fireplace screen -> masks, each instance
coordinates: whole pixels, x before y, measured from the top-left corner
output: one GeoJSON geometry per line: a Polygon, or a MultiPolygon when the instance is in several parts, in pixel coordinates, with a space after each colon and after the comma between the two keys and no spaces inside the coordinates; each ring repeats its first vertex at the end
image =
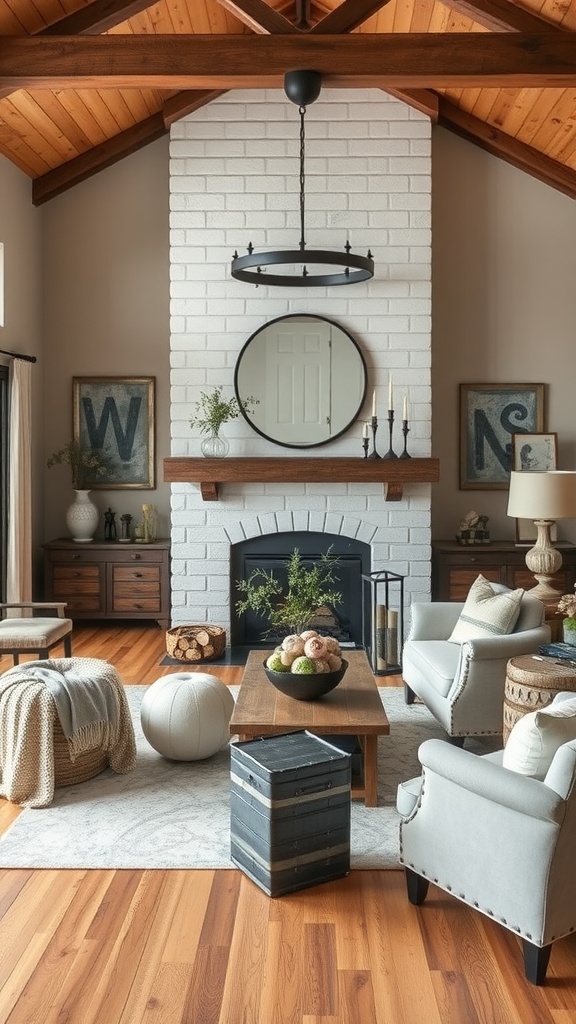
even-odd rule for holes
{"type": "Polygon", "coordinates": [[[311,566],[327,552],[338,559],[334,588],[342,594],[342,602],[336,607],[322,605],[315,612],[307,625],[322,634],[334,636],[342,646],[350,648],[362,647],[362,575],[370,569],[370,548],[368,544],[338,535],[304,532],[293,532],[254,538],[233,546],[231,552],[231,644],[268,648],[279,644],[285,634],[270,631],[270,623],[262,616],[250,610],[239,616],[235,606],[240,596],[235,581],[249,578],[254,569],[260,568],[272,573],[283,586],[287,581],[287,560],[295,548],[300,552],[303,564],[311,566]]]}

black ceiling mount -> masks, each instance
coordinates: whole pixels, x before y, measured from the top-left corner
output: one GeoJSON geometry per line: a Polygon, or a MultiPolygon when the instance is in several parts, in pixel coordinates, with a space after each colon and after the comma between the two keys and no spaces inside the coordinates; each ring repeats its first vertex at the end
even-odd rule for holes
{"type": "Polygon", "coordinates": [[[320,94],[322,81],[321,73],[308,70],[296,70],[286,73],[284,83],[285,95],[300,108],[300,214],[301,236],[298,249],[282,250],[256,253],[251,241],[247,248],[247,255],[240,257],[236,251],[232,259],[231,270],[233,278],[247,283],[294,287],[330,286],[357,283],[371,279],[374,274],[374,263],[370,249],[365,257],[352,253],[348,240],[342,251],[306,249],[305,234],[305,121],[306,106],[316,100],[320,94]],[[292,267],[292,273],[274,272],[275,267],[282,269],[292,267]],[[332,266],[339,267],[339,271],[332,272],[326,269],[332,266]],[[323,269],[316,273],[318,265],[323,265],[323,269]]]}

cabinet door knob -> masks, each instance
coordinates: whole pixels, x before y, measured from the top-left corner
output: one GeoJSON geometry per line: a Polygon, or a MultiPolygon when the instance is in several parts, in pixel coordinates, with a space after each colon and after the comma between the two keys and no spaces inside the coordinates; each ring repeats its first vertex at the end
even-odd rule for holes
{"type": "Polygon", "coordinates": [[[140,560],[141,556],[140,554],[134,554],[131,556],[133,560],[140,560]]]}
{"type": "Polygon", "coordinates": [[[73,557],[74,560],[79,560],[80,558],[80,554],[75,554],[73,557]]]}
{"type": "Polygon", "coordinates": [[[141,578],[143,574],[138,572],[137,572],[134,574],[135,578],[141,578]]]}

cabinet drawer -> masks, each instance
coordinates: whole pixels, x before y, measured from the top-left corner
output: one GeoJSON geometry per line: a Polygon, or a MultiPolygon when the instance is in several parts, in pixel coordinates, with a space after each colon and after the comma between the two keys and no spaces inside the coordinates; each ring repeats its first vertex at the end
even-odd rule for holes
{"type": "Polygon", "coordinates": [[[114,584],[113,591],[114,599],[119,598],[130,598],[139,599],[142,597],[158,597],[160,593],[159,581],[139,582],[136,584],[127,581],[114,584]]]}
{"type": "Polygon", "coordinates": [[[500,568],[494,568],[483,566],[476,566],[475,568],[465,569],[448,569],[448,581],[449,595],[446,599],[452,601],[465,601],[471,586],[480,574],[489,581],[497,583],[501,582],[501,575],[500,568]]]}
{"type": "Polygon", "coordinates": [[[120,582],[129,582],[138,584],[142,582],[153,582],[158,584],[160,579],[160,566],[136,566],[115,565],[113,568],[113,577],[115,585],[120,582]]]}
{"type": "Polygon", "coordinates": [[[65,615],[72,617],[74,612],[101,612],[101,607],[99,590],[94,595],[84,594],[73,594],[69,592],[61,595],[58,599],[66,601],[65,615]]]}
{"type": "Polygon", "coordinates": [[[157,613],[161,612],[160,597],[144,597],[140,598],[133,595],[130,597],[118,597],[114,593],[113,602],[113,612],[134,612],[141,611],[157,613]]]}
{"type": "Polygon", "coordinates": [[[53,577],[54,583],[73,581],[90,581],[94,580],[98,582],[100,577],[100,569],[98,565],[70,566],[65,566],[55,565],[53,571],[53,577]]]}
{"type": "Polygon", "coordinates": [[[120,562],[125,564],[138,563],[154,563],[158,564],[164,561],[164,551],[160,549],[150,549],[145,545],[137,545],[129,546],[120,544],[117,548],[107,553],[107,561],[113,564],[120,562]]]}

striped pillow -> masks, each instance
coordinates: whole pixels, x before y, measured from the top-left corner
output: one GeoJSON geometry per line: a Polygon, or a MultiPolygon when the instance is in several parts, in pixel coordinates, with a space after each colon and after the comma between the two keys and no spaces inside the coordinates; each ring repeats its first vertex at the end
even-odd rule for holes
{"type": "Polygon", "coordinates": [[[462,611],[448,641],[460,644],[468,640],[505,635],[512,632],[519,616],[522,597],[524,593],[523,589],[495,591],[492,585],[480,574],[471,587],[462,611]]]}

